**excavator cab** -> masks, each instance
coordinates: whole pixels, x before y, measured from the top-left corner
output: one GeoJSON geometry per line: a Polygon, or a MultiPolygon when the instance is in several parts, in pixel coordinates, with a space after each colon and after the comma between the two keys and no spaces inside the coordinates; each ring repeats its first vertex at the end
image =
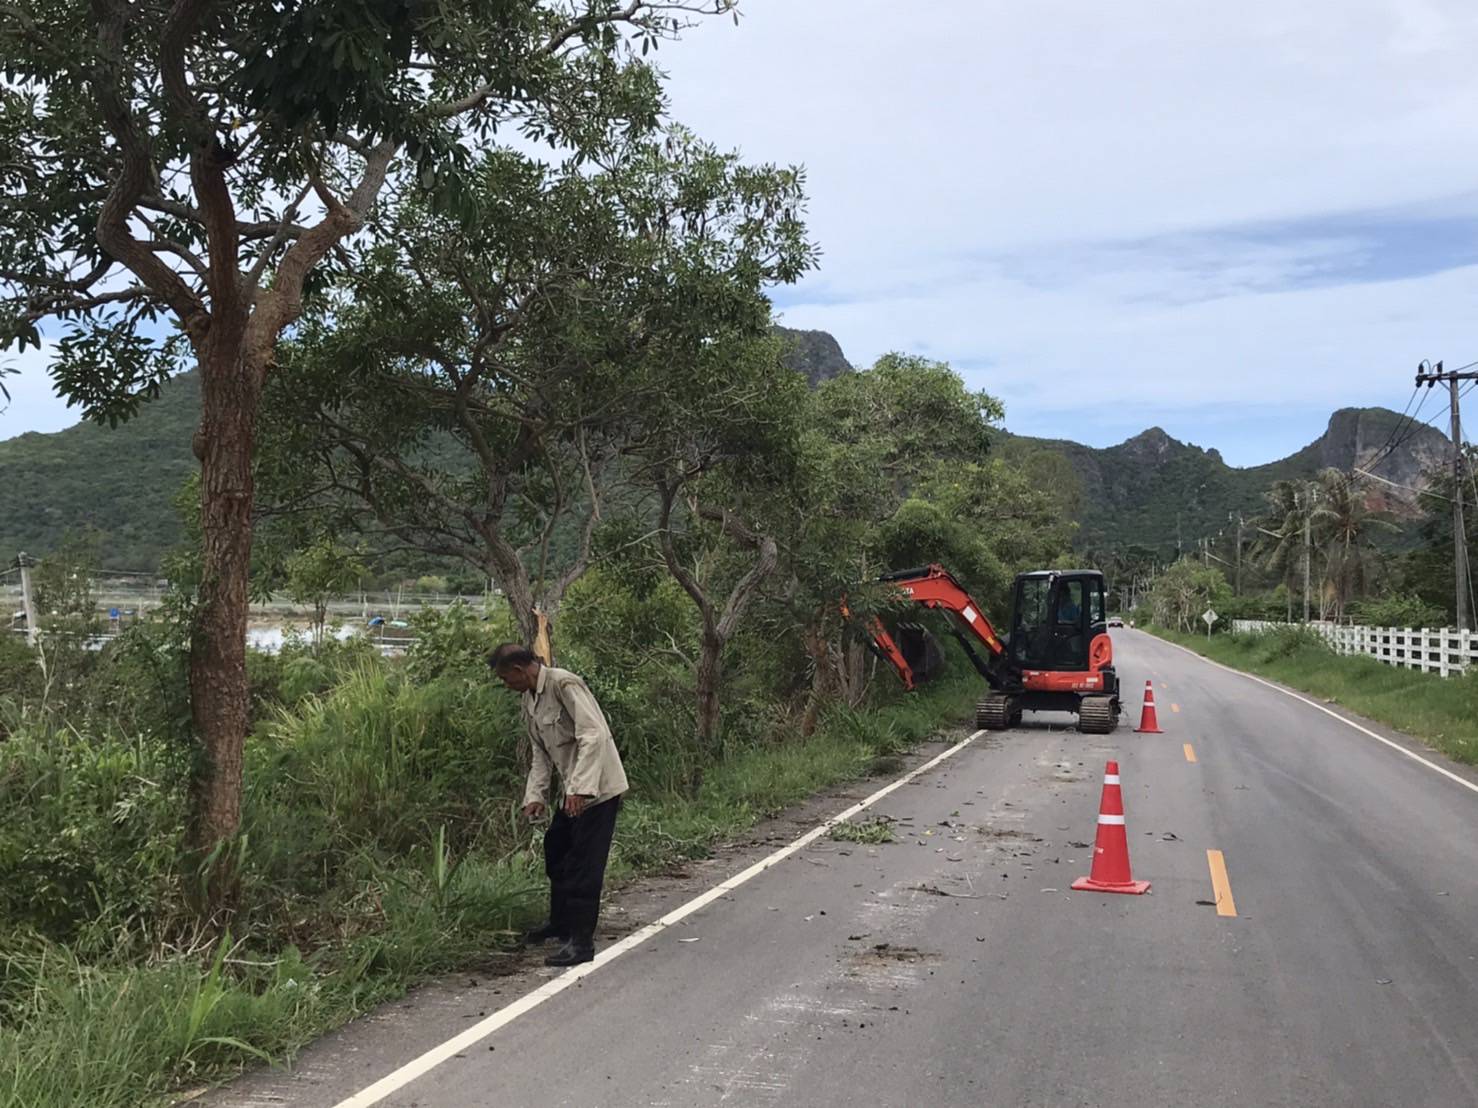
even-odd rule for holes
{"type": "Polygon", "coordinates": [[[1090,646],[1096,636],[1106,633],[1106,585],[1101,572],[1085,571],[1040,571],[1021,574],[1015,579],[1009,649],[1012,662],[1022,669],[1062,671],[1087,671],[1090,667],[1090,646]]]}

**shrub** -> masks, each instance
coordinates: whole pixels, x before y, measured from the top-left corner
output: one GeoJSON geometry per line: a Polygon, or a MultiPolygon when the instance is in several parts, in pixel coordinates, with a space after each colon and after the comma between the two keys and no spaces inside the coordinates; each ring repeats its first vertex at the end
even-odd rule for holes
{"type": "Polygon", "coordinates": [[[1444,626],[1447,622],[1447,614],[1441,609],[1424,601],[1414,593],[1406,593],[1375,599],[1352,601],[1347,607],[1346,612],[1355,622],[1372,626],[1423,628],[1444,626]]]}
{"type": "Polygon", "coordinates": [[[160,739],[127,740],[65,728],[37,725],[15,734],[0,750],[0,894],[0,919],[90,949],[109,946],[121,933],[152,939],[182,904],[180,880],[186,762],[181,750],[160,739]]]}

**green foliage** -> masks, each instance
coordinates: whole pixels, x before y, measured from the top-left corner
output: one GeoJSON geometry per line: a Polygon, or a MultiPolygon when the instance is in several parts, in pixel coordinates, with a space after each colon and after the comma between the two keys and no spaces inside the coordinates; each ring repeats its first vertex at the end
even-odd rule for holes
{"type": "Polygon", "coordinates": [[[634,135],[596,171],[500,149],[478,160],[469,177],[477,210],[453,216],[421,197],[386,207],[383,237],[322,311],[305,325],[269,395],[268,454],[280,461],[265,470],[263,487],[274,500],[298,504],[305,495],[341,526],[381,530],[393,518],[395,539],[496,576],[527,635],[536,605],[553,611],[586,559],[585,526],[631,474],[625,456],[656,441],[656,425],[712,434],[736,420],[743,388],[724,378],[736,364],[731,353],[770,332],[769,284],[794,280],[815,256],[801,221],[803,177],[798,169],[748,165],[673,127],[664,133],[634,135]],[[718,416],[692,410],[693,401],[729,404],[718,416]]]}
{"type": "Polygon", "coordinates": [[[118,932],[157,934],[175,925],[180,908],[180,828],[185,764],[179,752],[156,738],[121,739],[37,725],[0,744],[0,897],[0,933],[21,926],[92,952],[108,948],[118,932]]]}
{"type": "MultiPolygon", "coordinates": [[[[321,833],[340,850],[372,847],[379,852],[406,854],[444,825],[454,828],[459,845],[474,839],[498,807],[506,813],[517,794],[519,770],[515,755],[521,727],[515,699],[486,681],[478,684],[448,678],[420,685],[382,671],[365,669],[350,675],[328,696],[308,698],[293,713],[284,712],[257,733],[256,762],[247,776],[244,830],[258,850],[281,851],[280,823],[301,820],[305,805],[322,823],[321,833]]],[[[299,866],[315,866],[317,858],[301,858],[299,866]]]]}
{"type": "MultiPolygon", "coordinates": [[[[39,664],[36,652],[28,645],[24,636],[7,632],[0,634],[0,691],[0,705],[8,701],[13,709],[18,711],[21,705],[40,702],[44,686],[44,674],[39,664]]],[[[0,714],[0,739],[5,735],[6,717],[0,714]]]]}
{"type": "Polygon", "coordinates": [[[358,554],[327,538],[321,539],[288,555],[284,564],[287,592],[294,602],[309,604],[314,609],[313,629],[315,644],[323,638],[327,602],[331,599],[347,592],[365,576],[366,569],[358,554]]]}
{"type": "Polygon", "coordinates": [[[60,547],[68,529],[85,528],[97,537],[98,568],[139,571],[156,570],[166,551],[183,537],[180,523],[171,499],[196,466],[190,447],[192,431],[199,417],[198,376],[189,373],[172,381],[125,426],[112,430],[86,422],[54,434],[29,433],[0,442],[0,469],[7,477],[0,485],[0,551],[24,550],[39,558],[60,547]]]}
{"type": "MultiPolygon", "coordinates": [[[[1204,566],[1189,557],[1176,563],[1155,579],[1149,596],[1154,622],[1160,626],[1187,633],[1200,625],[1200,615],[1210,607],[1219,614],[1230,598],[1230,587],[1220,569],[1204,566]]],[[[1228,626],[1223,620],[1221,626],[1228,626]]]]}
{"type": "Polygon", "coordinates": [[[426,608],[416,614],[411,622],[414,639],[406,654],[407,675],[414,681],[425,682],[444,676],[473,681],[487,680],[489,673],[487,660],[493,648],[501,642],[517,639],[517,634],[504,608],[497,609],[497,618],[489,618],[476,612],[466,603],[459,601],[444,609],[426,608]]]}
{"type": "Polygon", "coordinates": [[[1428,603],[1415,593],[1395,593],[1382,597],[1351,602],[1346,609],[1346,613],[1354,622],[1371,626],[1420,628],[1442,626],[1446,622],[1447,612],[1441,607],[1428,603]]]}
{"type": "Polygon", "coordinates": [[[94,594],[95,547],[93,539],[68,534],[59,549],[41,560],[32,573],[34,610],[36,615],[35,648],[43,678],[38,707],[53,712],[80,711],[86,698],[86,681],[97,665],[96,653],[90,649],[92,639],[100,629],[94,594]]]}
{"type": "Polygon", "coordinates": [[[248,652],[247,663],[249,684],[256,721],[272,717],[278,709],[295,707],[308,697],[327,692],[350,674],[375,665],[381,660],[378,650],[368,638],[359,635],[346,638],[329,637],[317,644],[291,633],[275,653],[248,652]]]}
{"type": "Polygon", "coordinates": [[[863,821],[851,821],[840,823],[832,827],[828,837],[835,841],[879,845],[895,841],[891,820],[883,816],[863,821]]]}
{"type": "Polygon", "coordinates": [[[647,667],[690,661],[697,648],[698,624],[690,602],[676,581],[664,573],[624,577],[614,568],[595,567],[571,587],[561,611],[561,636],[575,643],[581,671],[599,676],[632,676],[647,667]]]}

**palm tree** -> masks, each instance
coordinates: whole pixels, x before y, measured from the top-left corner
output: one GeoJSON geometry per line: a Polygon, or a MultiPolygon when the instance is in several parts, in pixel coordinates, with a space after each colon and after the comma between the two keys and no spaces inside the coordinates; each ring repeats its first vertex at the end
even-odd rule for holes
{"type": "Polygon", "coordinates": [[[1271,509],[1260,528],[1263,537],[1259,543],[1266,565],[1280,574],[1288,592],[1288,620],[1292,621],[1292,595],[1301,574],[1304,585],[1304,620],[1308,620],[1310,613],[1310,568],[1309,564],[1312,522],[1321,487],[1313,482],[1294,480],[1277,480],[1265,494],[1271,509]]]}
{"type": "Polygon", "coordinates": [[[1368,509],[1363,491],[1350,475],[1332,468],[1323,470],[1319,476],[1321,496],[1313,512],[1314,529],[1325,560],[1325,581],[1334,604],[1336,620],[1342,616],[1346,604],[1353,596],[1364,593],[1369,583],[1375,555],[1372,539],[1375,532],[1394,532],[1400,529],[1395,524],[1368,509]]]}

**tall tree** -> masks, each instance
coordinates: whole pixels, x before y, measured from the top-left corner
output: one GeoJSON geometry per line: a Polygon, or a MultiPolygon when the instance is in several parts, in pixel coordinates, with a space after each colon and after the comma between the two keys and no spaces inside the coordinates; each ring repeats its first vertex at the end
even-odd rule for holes
{"type": "MultiPolygon", "coordinates": [[[[415,200],[384,215],[384,239],[319,316],[309,321],[273,391],[274,492],[289,500],[303,490],[379,540],[461,560],[497,582],[530,643],[554,616],[568,587],[586,570],[601,506],[625,472],[617,457],[634,429],[681,392],[708,344],[743,320],[761,334],[770,320],[764,285],[794,279],[813,256],[800,217],[802,178],[798,170],[750,165],[673,127],[661,135],[612,136],[604,166],[552,165],[502,151],[478,165],[471,217],[446,216],[415,200]]],[[[694,422],[713,413],[691,411],[694,422]]]]}
{"type": "Polygon", "coordinates": [[[1313,516],[1318,503],[1319,487],[1314,481],[1280,480],[1274,483],[1265,495],[1270,509],[1264,520],[1265,527],[1259,547],[1267,567],[1280,574],[1283,582],[1288,588],[1288,618],[1291,623],[1293,617],[1292,598],[1298,588],[1302,588],[1304,597],[1304,619],[1310,615],[1310,591],[1312,579],[1311,557],[1313,516]]]}
{"type": "Polygon", "coordinates": [[[245,625],[253,513],[252,457],[260,399],[283,333],[363,225],[389,179],[399,176],[453,205],[463,199],[468,145],[513,128],[532,140],[582,148],[614,118],[649,124],[660,108],[656,78],[631,55],[631,46],[677,33],[689,12],[729,10],[729,1],[518,0],[462,6],[340,0],[290,5],[212,0],[17,0],[0,7],[0,50],[7,78],[0,90],[0,273],[6,297],[0,340],[39,345],[42,321],[62,322],[53,371],[60,389],[92,419],[124,418],[182,361],[193,361],[201,374],[202,410],[193,445],[201,466],[202,577],[190,672],[194,726],[200,742],[193,792],[192,840],[204,850],[233,835],[239,824],[242,743],[246,732],[245,625]]]}
{"type": "Polygon", "coordinates": [[[1065,551],[1070,524],[1057,515],[1050,492],[1033,488],[1020,470],[991,455],[992,428],[1004,413],[997,399],[968,389],[947,363],[889,353],[869,369],[826,381],[814,392],[808,411],[794,511],[781,542],[790,586],[784,593],[794,626],[799,627],[812,670],[807,727],[821,704],[837,696],[854,701],[862,695],[865,653],[857,636],[843,624],[837,600],[844,595],[857,620],[886,608],[886,590],[867,587],[881,572],[930,561],[946,561],[988,602],[1001,602],[1011,573],[1027,564],[1039,565],[1065,551]]]}
{"type": "Polygon", "coordinates": [[[1329,467],[1319,474],[1320,495],[1312,516],[1324,559],[1324,580],[1336,620],[1343,616],[1346,604],[1354,597],[1364,595],[1372,582],[1376,557],[1374,538],[1378,532],[1393,533],[1400,530],[1394,523],[1369,509],[1364,488],[1348,474],[1329,467]]]}
{"type": "MultiPolygon", "coordinates": [[[[669,392],[646,413],[627,451],[637,477],[650,485],[656,498],[655,546],[666,568],[697,608],[701,630],[695,677],[697,742],[711,751],[720,737],[724,650],[780,561],[776,530],[793,493],[796,455],[804,400],[804,378],[785,366],[779,342],[766,335],[766,318],[757,315],[692,354],[669,392]]],[[[690,783],[696,791],[702,777],[690,783]]]]}
{"type": "Polygon", "coordinates": [[[1205,567],[1189,555],[1169,567],[1153,581],[1149,596],[1155,621],[1163,626],[1188,632],[1196,628],[1200,614],[1208,608],[1225,607],[1232,591],[1219,567],[1205,567]]]}

